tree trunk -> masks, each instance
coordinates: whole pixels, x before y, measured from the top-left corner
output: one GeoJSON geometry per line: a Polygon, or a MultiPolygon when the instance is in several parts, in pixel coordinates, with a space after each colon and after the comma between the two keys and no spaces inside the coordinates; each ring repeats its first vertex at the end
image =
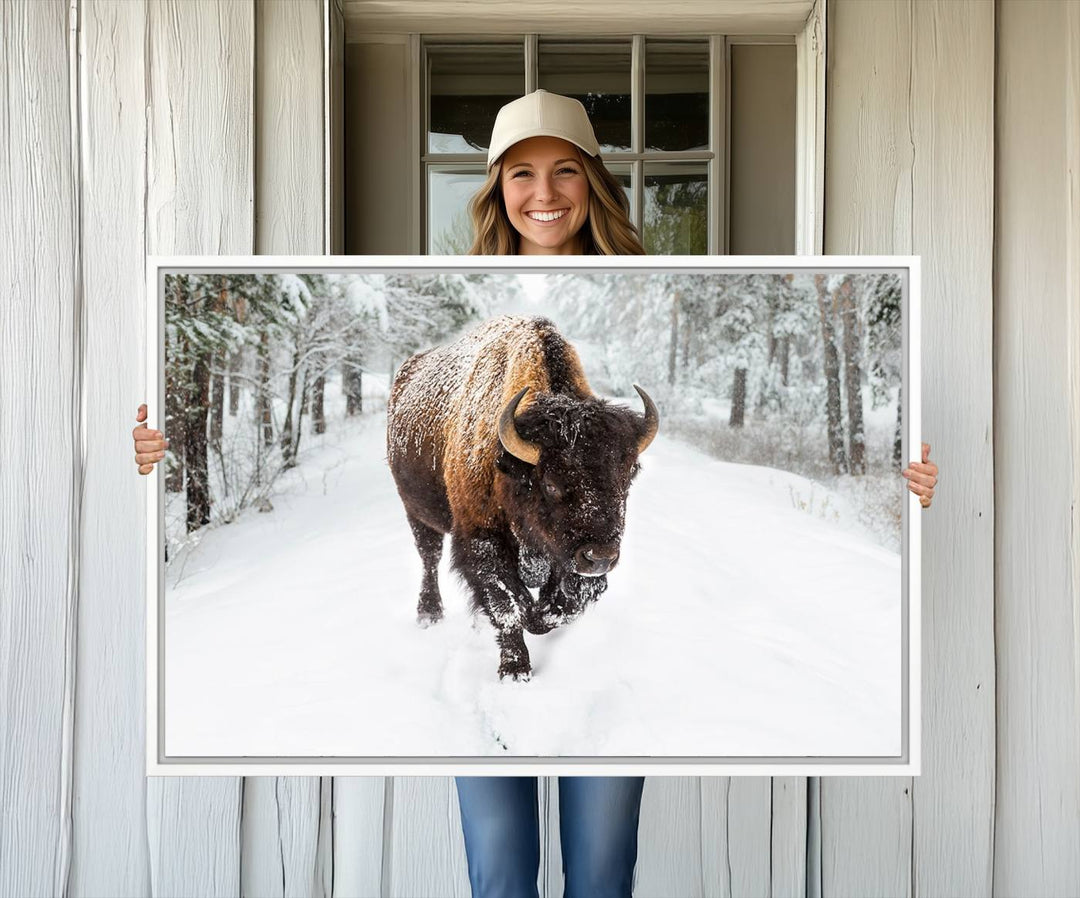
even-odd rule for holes
{"type": "Polygon", "coordinates": [[[824,355],[824,372],[826,379],[826,403],[828,446],[829,458],[836,474],[846,473],[846,460],[844,448],[839,371],[839,357],[836,345],[833,318],[833,302],[826,289],[824,275],[815,275],[822,332],[822,339],[824,355]]]}
{"type": "Polygon", "coordinates": [[[220,451],[223,431],[225,379],[222,370],[225,361],[224,353],[217,353],[214,357],[213,371],[211,375],[210,430],[209,438],[212,445],[216,450],[220,451]]]}
{"type": "Polygon", "coordinates": [[[362,359],[358,356],[350,356],[346,361],[344,367],[344,391],[346,395],[346,416],[352,416],[363,413],[362,384],[362,359]]]}
{"type": "Polygon", "coordinates": [[[780,346],[779,350],[780,356],[780,364],[782,384],[786,388],[789,384],[789,379],[790,335],[786,335],[780,339],[780,346]]]}
{"type": "Polygon", "coordinates": [[[729,425],[733,427],[742,427],[744,422],[747,371],[745,367],[735,369],[729,425]]]}
{"type": "Polygon", "coordinates": [[[256,401],[256,417],[257,425],[261,431],[261,444],[268,449],[273,443],[273,432],[271,406],[269,392],[269,334],[264,330],[260,335],[260,340],[258,350],[258,383],[256,401]]]}
{"type": "Polygon", "coordinates": [[[209,487],[207,425],[210,408],[210,363],[208,354],[200,353],[195,360],[191,377],[190,391],[187,398],[185,418],[185,458],[187,473],[186,481],[187,531],[190,532],[210,522],[211,499],[209,487]]]}
{"type": "Polygon", "coordinates": [[[229,374],[229,415],[235,417],[238,412],[240,393],[240,383],[239,376],[241,355],[240,352],[235,352],[230,355],[228,368],[229,374]]]}
{"type": "Polygon", "coordinates": [[[298,455],[302,432],[302,420],[308,408],[310,397],[309,370],[305,364],[301,392],[301,396],[300,409],[297,421],[291,455],[294,463],[298,455]]]}
{"type": "Polygon", "coordinates": [[[280,445],[283,456],[284,469],[291,468],[296,463],[293,454],[293,407],[296,397],[296,389],[300,363],[300,348],[298,342],[294,348],[294,353],[289,377],[285,416],[280,437],[280,445]]]}
{"type": "Polygon", "coordinates": [[[894,437],[893,452],[893,462],[894,466],[899,466],[902,462],[902,424],[903,420],[902,385],[898,391],[896,424],[894,437]]]}
{"type": "Polygon", "coordinates": [[[324,398],[326,378],[325,374],[322,374],[315,380],[312,401],[312,431],[316,434],[321,434],[325,432],[324,398]]]}
{"type": "Polygon", "coordinates": [[[681,375],[684,383],[689,374],[692,340],[694,332],[692,311],[692,307],[690,310],[683,310],[681,358],[681,375]]]}
{"type": "Polygon", "coordinates": [[[841,306],[841,318],[843,326],[845,389],[847,397],[849,438],[848,443],[849,472],[854,475],[866,474],[865,451],[865,438],[863,420],[861,354],[857,312],[850,278],[845,278],[840,288],[841,306]]]}

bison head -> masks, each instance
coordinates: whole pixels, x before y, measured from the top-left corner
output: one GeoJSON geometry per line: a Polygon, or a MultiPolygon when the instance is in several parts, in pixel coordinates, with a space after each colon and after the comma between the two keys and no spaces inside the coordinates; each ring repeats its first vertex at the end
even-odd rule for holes
{"type": "Polygon", "coordinates": [[[529,408],[518,415],[517,409],[528,388],[518,393],[503,410],[498,427],[502,450],[496,464],[503,476],[496,481],[500,502],[516,535],[531,550],[542,553],[567,572],[592,578],[606,574],[618,561],[629,485],[638,469],[637,459],[658,431],[659,417],[655,404],[641,388],[634,385],[645,405],[644,416],[597,398],[581,399],[555,394],[540,394],[529,408]]]}

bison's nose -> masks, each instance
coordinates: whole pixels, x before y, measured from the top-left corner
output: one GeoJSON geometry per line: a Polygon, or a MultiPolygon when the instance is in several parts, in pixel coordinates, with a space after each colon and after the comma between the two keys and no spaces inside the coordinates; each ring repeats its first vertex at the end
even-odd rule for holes
{"type": "Polygon", "coordinates": [[[575,566],[577,574],[585,576],[599,576],[605,574],[616,565],[619,555],[618,545],[587,544],[580,547],[575,553],[575,566]]]}

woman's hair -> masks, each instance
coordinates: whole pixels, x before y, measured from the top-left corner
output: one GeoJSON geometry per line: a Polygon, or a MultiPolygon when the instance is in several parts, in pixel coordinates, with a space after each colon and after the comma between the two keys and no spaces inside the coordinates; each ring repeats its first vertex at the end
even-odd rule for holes
{"type": "MultiPolygon", "coordinates": [[[[645,255],[636,227],[629,219],[629,203],[621,185],[599,158],[579,153],[586,178],[590,188],[587,220],[579,233],[583,239],[583,255],[645,255]]],[[[502,159],[489,170],[487,179],[468,204],[474,236],[469,255],[514,255],[518,253],[519,235],[507,216],[501,190],[502,159]]]]}

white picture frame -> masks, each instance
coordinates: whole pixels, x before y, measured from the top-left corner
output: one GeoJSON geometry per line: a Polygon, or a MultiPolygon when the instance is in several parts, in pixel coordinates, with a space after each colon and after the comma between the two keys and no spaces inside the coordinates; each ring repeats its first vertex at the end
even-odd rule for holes
{"type": "MultiPolygon", "coordinates": [[[[268,756],[167,755],[164,720],[165,591],[162,552],[163,476],[161,464],[147,480],[146,731],[147,775],[320,775],[601,775],[846,776],[919,775],[921,768],[921,680],[920,507],[917,498],[904,490],[902,525],[901,608],[901,690],[900,751],[894,754],[863,757],[768,756],[554,757],[382,757],[314,755],[302,757],[268,756]]],[[[920,258],[915,256],[533,257],[329,256],[148,256],[147,261],[147,395],[153,400],[147,426],[162,428],[159,412],[165,408],[164,359],[164,278],[167,273],[225,272],[448,273],[491,272],[529,274],[568,272],[712,273],[735,272],[853,273],[871,270],[899,273],[903,286],[903,458],[917,459],[920,442],[920,258]]]]}

